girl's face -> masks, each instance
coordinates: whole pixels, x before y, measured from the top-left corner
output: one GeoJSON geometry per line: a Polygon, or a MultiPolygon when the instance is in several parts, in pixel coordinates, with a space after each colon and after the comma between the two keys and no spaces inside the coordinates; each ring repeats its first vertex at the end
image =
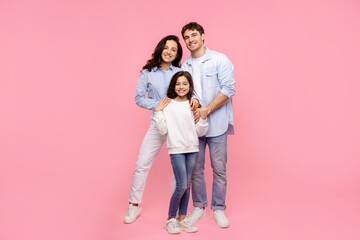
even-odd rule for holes
{"type": "Polygon", "coordinates": [[[190,87],[190,85],[188,79],[184,76],[180,76],[177,80],[175,86],[175,91],[178,97],[183,98],[187,98],[187,95],[189,91],[190,87]]]}
{"type": "Polygon", "coordinates": [[[170,63],[176,58],[177,54],[178,47],[176,42],[173,40],[167,40],[165,46],[165,47],[162,52],[161,56],[164,63],[170,63]]]}

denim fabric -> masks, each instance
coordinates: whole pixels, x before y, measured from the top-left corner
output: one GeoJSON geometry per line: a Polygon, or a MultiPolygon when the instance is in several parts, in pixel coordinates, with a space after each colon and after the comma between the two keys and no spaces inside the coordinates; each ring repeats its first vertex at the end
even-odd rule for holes
{"type": "Polygon", "coordinates": [[[194,206],[202,208],[207,206],[207,197],[205,180],[204,176],[205,154],[206,145],[210,146],[209,147],[211,166],[213,170],[213,178],[212,193],[211,210],[225,210],[226,208],[225,202],[227,181],[226,174],[227,152],[227,133],[226,133],[217,137],[199,137],[199,151],[197,160],[195,165],[194,172],[192,179],[192,194],[193,202],[194,206]]]}
{"type": "Polygon", "coordinates": [[[187,215],[187,209],[189,200],[190,192],[190,185],[191,179],[194,169],[195,164],[197,157],[197,152],[192,153],[178,154],[170,154],[171,162],[173,168],[173,172],[176,180],[176,187],[174,192],[171,198],[169,209],[169,217],[174,218],[176,217],[177,210],[179,209],[179,215],[187,215]]]}

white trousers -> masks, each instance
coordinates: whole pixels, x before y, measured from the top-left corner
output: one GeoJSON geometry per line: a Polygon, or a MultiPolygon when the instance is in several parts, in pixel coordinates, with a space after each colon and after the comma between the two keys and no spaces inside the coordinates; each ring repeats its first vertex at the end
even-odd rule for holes
{"type": "Polygon", "coordinates": [[[143,194],[147,177],[154,160],[166,139],[166,135],[161,135],[153,123],[151,122],[150,126],[144,138],[139,152],[138,157],[132,179],[130,190],[129,202],[134,203],[140,203],[142,199],[143,194]]]}

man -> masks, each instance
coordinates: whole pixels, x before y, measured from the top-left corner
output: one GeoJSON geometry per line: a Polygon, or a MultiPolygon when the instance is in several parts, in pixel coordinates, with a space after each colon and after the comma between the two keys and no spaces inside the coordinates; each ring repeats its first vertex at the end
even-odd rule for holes
{"type": "Polygon", "coordinates": [[[224,213],[226,207],[225,203],[227,179],[226,174],[227,152],[227,134],[234,134],[233,125],[233,114],[232,97],[235,93],[235,81],[233,75],[233,66],[229,59],[223,54],[211,50],[203,45],[205,37],[203,27],[195,22],[191,22],[182,28],[182,35],[187,47],[191,51],[191,56],[182,64],[182,68],[192,74],[194,83],[195,95],[199,99],[200,105],[205,106],[209,109],[209,114],[208,118],[209,128],[206,136],[199,138],[199,152],[192,180],[192,195],[194,208],[188,218],[193,224],[205,217],[205,208],[207,205],[207,198],[204,174],[205,154],[206,144],[209,147],[211,166],[213,170],[213,179],[211,209],[213,210],[215,220],[218,226],[224,228],[229,227],[229,222],[224,213]]]}

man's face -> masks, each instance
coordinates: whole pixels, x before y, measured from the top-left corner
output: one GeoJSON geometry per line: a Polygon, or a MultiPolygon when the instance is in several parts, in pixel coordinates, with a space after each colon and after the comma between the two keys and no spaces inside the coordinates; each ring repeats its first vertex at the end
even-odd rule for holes
{"type": "Polygon", "coordinates": [[[203,40],[204,42],[204,34],[199,35],[201,34],[196,30],[191,30],[189,29],[185,31],[183,36],[184,38],[185,43],[188,49],[192,52],[197,51],[197,50],[202,48],[204,45],[203,40]]]}

